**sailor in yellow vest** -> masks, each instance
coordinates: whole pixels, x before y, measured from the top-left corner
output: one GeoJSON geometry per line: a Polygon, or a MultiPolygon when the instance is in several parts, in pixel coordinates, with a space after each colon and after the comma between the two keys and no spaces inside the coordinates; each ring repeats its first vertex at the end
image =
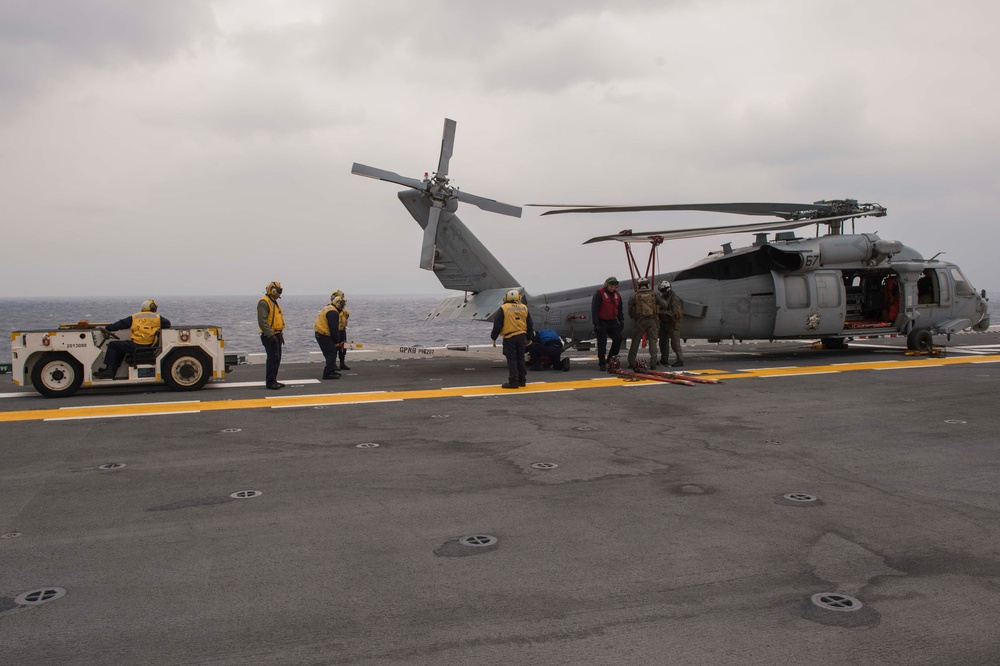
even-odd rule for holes
{"type": "Polygon", "coordinates": [[[338,379],[342,376],[337,371],[338,352],[341,339],[339,330],[341,315],[338,305],[344,300],[335,292],[330,296],[330,301],[317,315],[314,326],[315,337],[326,362],[323,373],[322,379],[338,379]]]}
{"type": "Polygon", "coordinates": [[[283,330],[285,326],[282,310],[276,301],[281,297],[282,289],[280,282],[272,281],[267,286],[264,297],[259,300],[257,307],[257,319],[261,334],[261,340],[266,352],[266,387],[273,390],[282,389],[285,385],[277,381],[278,371],[281,359],[281,349],[284,343],[283,336],[283,330]]]}
{"type": "Polygon", "coordinates": [[[168,328],[172,325],[166,318],[156,313],[158,304],[152,300],[143,301],[140,312],[105,326],[106,331],[130,330],[130,340],[113,340],[108,343],[105,361],[105,367],[94,372],[94,377],[98,379],[114,379],[118,369],[125,355],[133,352],[140,347],[153,346],[158,340],[158,335],[161,328],[168,328]]]}
{"type": "Polygon", "coordinates": [[[495,347],[498,336],[503,336],[503,353],[507,360],[508,368],[508,381],[500,387],[507,389],[516,389],[526,385],[527,370],[525,356],[527,341],[533,334],[531,318],[526,305],[522,302],[518,289],[510,289],[505,293],[504,302],[496,313],[491,337],[495,347]]]}

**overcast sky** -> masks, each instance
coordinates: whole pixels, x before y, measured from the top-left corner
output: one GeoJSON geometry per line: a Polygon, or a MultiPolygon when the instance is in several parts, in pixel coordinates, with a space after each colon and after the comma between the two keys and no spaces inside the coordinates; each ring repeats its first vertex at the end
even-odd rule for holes
{"type": "MultiPolygon", "coordinates": [[[[977,288],[1000,289],[1000,173],[999,4],[982,0],[504,0],[374,0],[363,2],[296,0],[0,0],[0,211],[3,235],[0,274],[8,296],[254,294],[275,278],[291,293],[445,293],[433,275],[418,268],[422,232],[395,197],[398,186],[350,175],[354,160],[416,178],[436,168],[444,117],[458,121],[451,183],[469,192],[517,205],[532,202],[625,204],[748,201],[809,202],[837,197],[882,203],[890,215],[857,226],[959,264],[977,288]]],[[[458,215],[532,294],[601,282],[608,274],[628,274],[620,244],[580,245],[585,239],[625,228],[652,230],[746,221],[696,213],[542,217],[530,207],[519,221],[462,204],[458,215]]],[[[728,241],[744,245],[750,236],[675,240],[659,251],[668,270],[683,268],[728,241]]]]}

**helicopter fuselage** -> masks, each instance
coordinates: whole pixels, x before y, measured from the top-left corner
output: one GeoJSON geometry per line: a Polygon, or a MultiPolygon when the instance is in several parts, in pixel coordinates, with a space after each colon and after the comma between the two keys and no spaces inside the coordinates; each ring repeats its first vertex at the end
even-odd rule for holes
{"type": "MultiPolygon", "coordinates": [[[[956,264],[923,258],[918,252],[895,241],[886,241],[873,234],[837,235],[760,243],[750,247],[719,252],[682,271],[653,276],[653,286],[666,279],[682,300],[684,315],[679,332],[684,339],[769,339],[822,338],[840,340],[852,337],[907,334],[924,330],[932,334],[949,334],[968,328],[985,331],[989,324],[985,296],[977,294],[956,264]]],[[[593,329],[590,308],[591,299],[598,286],[527,297],[536,327],[555,328],[564,338],[588,339],[593,329]]],[[[624,302],[633,294],[631,286],[623,285],[620,291],[624,302]]],[[[630,335],[631,323],[626,316],[625,334],[630,335]]]]}

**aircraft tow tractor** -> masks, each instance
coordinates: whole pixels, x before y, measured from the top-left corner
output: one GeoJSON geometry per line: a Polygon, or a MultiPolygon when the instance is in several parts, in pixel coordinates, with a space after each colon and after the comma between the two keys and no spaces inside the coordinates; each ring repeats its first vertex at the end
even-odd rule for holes
{"type": "Polygon", "coordinates": [[[115,379],[95,379],[94,372],[103,362],[105,343],[116,335],[103,329],[107,325],[81,321],[75,324],[60,324],[57,330],[37,330],[15,331],[11,333],[12,360],[11,372],[14,383],[20,386],[30,383],[41,395],[52,398],[72,396],[80,387],[116,386],[138,384],[164,384],[176,391],[191,391],[200,389],[212,378],[223,379],[230,366],[238,362],[236,355],[226,355],[221,330],[218,326],[179,326],[161,329],[154,344],[126,355],[115,379]]]}

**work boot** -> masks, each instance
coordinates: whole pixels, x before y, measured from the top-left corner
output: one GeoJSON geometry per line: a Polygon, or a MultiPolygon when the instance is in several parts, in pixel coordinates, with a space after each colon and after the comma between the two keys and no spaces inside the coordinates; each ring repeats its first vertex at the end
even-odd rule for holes
{"type": "Polygon", "coordinates": [[[678,361],[674,363],[673,362],[672,367],[681,367],[684,365],[683,361],[678,361]]]}
{"type": "Polygon", "coordinates": [[[96,379],[114,379],[114,375],[106,368],[101,368],[94,371],[93,376],[96,379]]]}
{"type": "Polygon", "coordinates": [[[518,384],[514,383],[505,383],[501,385],[501,388],[506,389],[515,389],[519,388],[518,384]]]}
{"type": "Polygon", "coordinates": [[[526,386],[526,381],[520,381],[518,384],[519,387],[523,387],[526,386]]]}
{"type": "Polygon", "coordinates": [[[570,370],[570,359],[567,358],[562,360],[562,371],[566,372],[570,370]]]}
{"type": "Polygon", "coordinates": [[[284,384],[283,384],[276,382],[271,382],[266,384],[266,388],[272,390],[278,390],[284,387],[284,384]]]}
{"type": "Polygon", "coordinates": [[[607,371],[607,364],[602,362],[603,363],[599,363],[599,370],[603,372],[606,371],[607,371]]]}
{"type": "Polygon", "coordinates": [[[340,368],[342,370],[350,370],[350,367],[345,364],[342,362],[341,361],[340,368]]]}
{"type": "Polygon", "coordinates": [[[332,379],[338,379],[342,376],[341,375],[340,373],[335,372],[329,375],[325,374],[322,377],[323,380],[332,379]]]}

